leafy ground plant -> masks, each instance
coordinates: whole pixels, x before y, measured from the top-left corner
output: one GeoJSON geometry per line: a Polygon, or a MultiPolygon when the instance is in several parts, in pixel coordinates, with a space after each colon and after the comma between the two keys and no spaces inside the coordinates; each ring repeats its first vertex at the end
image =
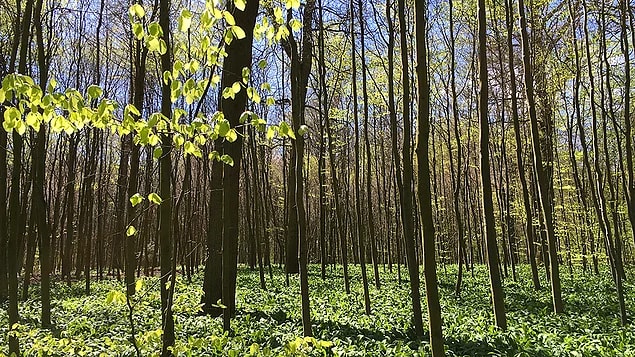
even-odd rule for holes
{"type": "MultiPolygon", "coordinates": [[[[353,292],[349,295],[345,293],[339,267],[332,267],[325,281],[319,278],[319,266],[312,266],[310,270],[312,315],[315,338],[302,338],[299,289],[296,279],[291,278],[291,286],[285,286],[284,272],[275,270],[267,291],[259,289],[259,273],[244,268],[239,271],[237,313],[232,325],[233,337],[223,333],[221,320],[200,315],[201,273],[189,284],[178,278],[174,306],[177,340],[173,350],[176,355],[193,356],[425,356],[430,353],[426,335],[423,340],[416,340],[411,323],[407,282],[397,282],[396,272],[382,271],[382,290],[371,288],[372,316],[364,315],[360,269],[352,269],[353,292]]],[[[606,271],[597,276],[576,271],[573,276],[563,275],[563,282],[566,312],[557,316],[551,313],[549,290],[533,291],[527,267],[521,267],[519,281],[504,280],[509,327],[505,333],[492,327],[486,267],[477,267],[473,278],[468,271],[461,298],[453,297],[453,285],[456,275],[456,267],[448,266],[446,271],[440,271],[440,281],[446,350],[447,356],[635,356],[635,327],[620,327],[617,303],[610,274],[606,271]]],[[[26,356],[135,356],[136,352],[129,338],[130,325],[128,319],[123,284],[114,280],[106,280],[95,284],[93,294],[86,297],[81,283],[71,285],[55,284],[53,318],[56,324],[54,330],[38,329],[39,303],[35,297],[20,304],[20,312],[23,319],[16,330],[26,356]]],[[[153,278],[145,278],[137,285],[139,292],[134,301],[133,319],[137,332],[135,340],[143,356],[159,355],[161,340],[159,291],[153,278]]],[[[8,320],[4,304],[0,313],[0,356],[7,353],[8,320]]],[[[631,283],[627,285],[628,307],[634,307],[633,287],[631,283]]],[[[37,297],[39,293],[36,289],[31,296],[37,297]]]]}

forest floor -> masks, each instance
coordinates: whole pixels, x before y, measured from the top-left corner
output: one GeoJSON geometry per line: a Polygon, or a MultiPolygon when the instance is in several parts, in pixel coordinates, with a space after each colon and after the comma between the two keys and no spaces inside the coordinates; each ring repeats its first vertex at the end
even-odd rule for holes
{"type": "MultiPolygon", "coordinates": [[[[260,289],[258,272],[241,268],[238,275],[237,316],[233,321],[234,337],[223,336],[221,319],[199,316],[202,272],[194,277],[191,285],[179,277],[174,303],[178,355],[205,356],[216,355],[239,356],[253,355],[376,356],[422,356],[430,353],[426,335],[422,341],[415,338],[410,321],[410,302],[407,282],[398,283],[395,265],[391,273],[380,268],[381,290],[371,286],[372,316],[364,315],[362,286],[359,267],[352,268],[353,294],[344,294],[340,267],[330,268],[325,282],[319,277],[319,266],[310,266],[310,283],[314,341],[301,339],[300,302],[298,277],[291,277],[291,287],[285,287],[285,274],[274,268],[273,281],[266,274],[268,291],[260,289]]],[[[504,333],[492,326],[487,269],[483,266],[476,267],[474,277],[467,271],[461,298],[453,296],[456,266],[438,267],[444,324],[443,329],[448,356],[635,356],[635,326],[620,327],[616,299],[611,278],[606,270],[599,276],[585,275],[579,270],[570,276],[566,268],[561,271],[566,313],[552,315],[549,289],[543,276],[541,291],[533,291],[527,266],[519,267],[519,283],[513,282],[510,275],[505,281],[508,330],[504,333]]],[[[62,356],[77,355],[100,356],[134,356],[135,352],[129,340],[130,328],[122,281],[108,280],[94,283],[92,294],[86,297],[81,281],[68,287],[65,283],[55,283],[53,293],[53,319],[56,324],[56,331],[38,329],[40,304],[36,298],[20,304],[21,324],[16,328],[25,356],[38,355],[62,356]]],[[[155,278],[142,278],[137,286],[139,292],[133,302],[137,343],[143,356],[158,355],[161,343],[159,290],[155,278]]],[[[0,305],[0,356],[7,353],[7,317],[5,303],[0,305]]],[[[628,311],[635,315],[635,287],[630,279],[626,285],[628,311]]],[[[35,286],[32,296],[40,296],[35,286]]],[[[402,266],[402,275],[406,277],[406,271],[402,266]]],[[[373,269],[368,269],[370,280],[373,269]]]]}

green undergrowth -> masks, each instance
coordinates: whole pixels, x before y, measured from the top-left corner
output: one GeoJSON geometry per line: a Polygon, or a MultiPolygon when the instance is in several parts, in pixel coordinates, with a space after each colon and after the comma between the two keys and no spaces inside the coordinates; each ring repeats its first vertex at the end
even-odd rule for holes
{"type": "MultiPolygon", "coordinates": [[[[286,286],[283,271],[274,268],[273,281],[267,276],[267,291],[260,289],[258,272],[241,268],[238,275],[237,314],[232,323],[234,336],[223,335],[221,319],[199,315],[202,273],[195,276],[191,284],[178,277],[174,306],[177,342],[173,351],[179,356],[424,356],[430,353],[427,335],[418,341],[412,330],[408,282],[397,282],[396,266],[392,272],[381,269],[381,290],[371,286],[372,316],[364,315],[363,296],[359,267],[352,267],[352,294],[344,294],[340,267],[329,267],[326,281],[321,279],[318,266],[310,266],[310,287],[314,339],[301,339],[300,302],[298,278],[292,275],[290,288],[286,286]]],[[[576,270],[573,276],[561,272],[566,312],[560,315],[552,315],[549,288],[543,275],[543,290],[533,291],[527,266],[519,267],[519,282],[513,282],[510,275],[505,282],[508,330],[503,332],[491,326],[492,316],[487,271],[484,266],[477,267],[473,275],[467,271],[460,299],[453,295],[456,267],[438,268],[447,356],[635,356],[635,327],[620,328],[617,303],[611,277],[607,271],[596,277],[576,270]]],[[[93,283],[92,295],[85,296],[81,282],[68,286],[64,283],[54,283],[52,311],[55,327],[51,330],[39,328],[39,293],[35,286],[31,299],[20,304],[21,323],[11,332],[18,335],[25,356],[135,356],[135,351],[130,341],[130,328],[122,281],[108,280],[93,283]]],[[[133,302],[137,344],[143,356],[158,356],[161,347],[160,300],[156,278],[141,278],[137,284],[138,293],[133,302]]],[[[7,353],[8,321],[4,302],[0,312],[0,356],[7,353]]],[[[630,280],[626,282],[627,308],[632,312],[635,308],[633,285],[630,280]]]]}

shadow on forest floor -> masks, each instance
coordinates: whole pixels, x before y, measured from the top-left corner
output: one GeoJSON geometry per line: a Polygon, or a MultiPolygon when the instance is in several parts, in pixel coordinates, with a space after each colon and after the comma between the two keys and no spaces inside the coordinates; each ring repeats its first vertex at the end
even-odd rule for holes
{"type": "MultiPolygon", "coordinates": [[[[313,332],[315,337],[330,340],[338,339],[351,342],[351,345],[363,346],[365,341],[382,342],[394,346],[399,343],[403,346],[407,345],[412,351],[417,351],[422,344],[428,344],[429,334],[426,330],[421,338],[417,338],[413,328],[405,330],[394,329],[388,330],[376,330],[357,327],[350,324],[327,320],[315,319],[313,323],[313,332]]],[[[485,336],[481,339],[462,339],[451,336],[445,336],[445,343],[450,351],[455,355],[466,356],[513,356],[522,351],[514,341],[500,337],[485,336]]],[[[283,310],[278,310],[273,313],[269,313],[257,310],[248,311],[239,309],[237,315],[249,314],[252,318],[272,320],[278,323],[291,322],[300,326],[300,319],[290,317],[283,310]]],[[[537,352],[536,357],[549,357],[546,352],[537,352]]]]}

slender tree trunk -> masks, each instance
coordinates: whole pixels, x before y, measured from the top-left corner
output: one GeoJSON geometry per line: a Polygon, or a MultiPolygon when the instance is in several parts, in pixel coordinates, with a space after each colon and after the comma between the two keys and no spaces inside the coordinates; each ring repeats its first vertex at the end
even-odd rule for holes
{"type": "MultiPolygon", "coordinates": [[[[602,121],[602,132],[606,179],[606,183],[609,189],[609,204],[613,222],[614,231],[612,237],[609,233],[607,247],[610,251],[614,264],[614,275],[620,312],[620,321],[623,326],[628,323],[624,293],[623,280],[625,276],[621,251],[621,239],[618,218],[615,188],[613,178],[613,173],[607,139],[607,129],[608,115],[615,120],[616,116],[613,107],[613,99],[611,83],[611,79],[610,64],[608,59],[606,39],[603,35],[600,41],[600,47],[603,61],[601,62],[600,71],[602,71],[602,63],[605,67],[605,83],[601,87],[601,97],[602,109],[601,113],[602,121]],[[604,100],[608,98],[608,103],[604,100]]],[[[600,27],[603,33],[606,33],[606,17],[604,4],[602,4],[600,15],[600,27]]],[[[608,227],[610,224],[606,204],[604,204],[605,218],[608,227]]],[[[621,148],[621,141],[618,132],[617,137],[618,148],[621,148]]],[[[621,150],[618,154],[618,162],[622,163],[621,150]]],[[[613,129],[616,133],[619,129],[615,127],[613,129]]],[[[600,192],[601,199],[604,200],[602,192],[600,192]]]]}
{"type": "Polygon", "coordinates": [[[362,191],[361,190],[360,178],[361,172],[360,168],[359,127],[357,91],[356,47],[355,42],[355,11],[354,0],[350,1],[351,24],[350,27],[351,31],[352,87],[353,117],[355,136],[354,146],[355,152],[355,168],[354,181],[355,197],[356,235],[358,242],[358,250],[364,295],[364,305],[366,314],[370,315],[371,311],[366,268],[366,261],[365,238],[366,232],[364,228],[363,217],[363,210],[361,200],[362,191]]]}
{"type": "MultiPolygon", "coordinates": [[[[633,239],[635,242],[635,172],[633,162],[634,158],[633,145],[635,139],[633,136],[631,112],[631,74],[630,55],[628,33],[627,18],[630,14],[631,20],[631,33],[635,42],[635,29],[633,26],[631,9],[629,6],[629,2],[625,0],[619,1],[620,9],[621,48],[624,59],[624,102],[623,107],[625,142],[626,168],[625,168],[627,179],[626,187],[624,189],[627,203],[628,213],[633,239]]],[[[622,169],[622,176],[624,176],[624,169],[622,169]]]]}
{"type": "Polygon", "coordinates": [[[484,0],[478,0],[478,59],[479,69],[478,73],[479,81],[478,111],[479,115],[480,139],[480,175],[482,190],[482,197],[483,219],[485,223],[485,235],[489,273],[495,325],[503,330],[507,329],[504,301],[504,294],[501,282],[499,266],[498,248],[496,238],[496,230],[494,217],[490,170],[489,147],[489,125],[488,96],[489,92],[487,76],[487,62],[486,9],[484,0]]]}
{"type": "Polygon", "coordinates": [[[423,2],[415,2],[415,29],[416,57],[417,63],[416,67],[418,98],[418,126],[416,151],[418,168],[418,181],[417,185],[419,205],[421,209],[420,216],[420,224],[423,230],[422,239],[424,258],[424,272],[430,336],[430,342],[432,350],[432,355],[436,357],[445,355],[442,328],[441,310],[438,291],[435,252],[435,231],[433,223],[433,216],[430,180],[430,168],[428,151],[429,147],[430,119],[430,87],[428,75],[427,32],[427,5],[423,2]]]}
{"type": "MultiPolygon", "coordinates": [[[[455,172],[451,151],[449,152],[451,176],[453,184],[453,205],[456,222],[457,231],[458,249],[457,253],[458,259],[458,267],[457,280],[455,286],[455,295],[460,296],[463,273],[465,245],[464,228],[460,206],[462,158],[462,144],[460,138],[460,131],[459,112],[456,87],[455,64],[455,36],[454,31],[453,0],[449,0],[449,15],[450,47],[450,54],[451,58],[450,67],[452,107],[453,127],[454,138],[457,146],[457,157],[456,170],[455,172]]],[[[448,130],[450,130],[449,121],[448,123],[448,130]]]]}
{"type": "MultiPolygon", "coordinates": [[[[423,337],[423,327],[420,291],[419,265],[415,248],[415,238],[413,212],[413,195],[411,187],[413,172],[411,157],[410,89],[409,66],[408,58],[407,19],[405,15],[405,0],[398,0],[398,12],[400,35],[402,74],[402,89],[403,93],[402,106],[402,116],[404,123],[402,149],[402,159],[400,159],[398,148],[398,142],[397,119],[395,102],[394,89],[391,84],[388,89],[389,109],[393,158],[395,167],[396,189],[399,195],[394,198],[399,200],[400,207],[399,211],[401,218],[410,286],[410,291],[413,307],[413,320],[416,336],[423,337]],[[403,162],[403,174],[402,171],[400,162],[403,162]]],[[[392,21],[392,16],[389,12],[391,5],[387,4],[387,18],[389,22],[389,50],[388,54],[389,74],[389,82],[393,84],[394,70],[393,58],[394,40],[392,21]]],[[[397,246],[398,280],[401,281],[400,236],[397,234],[397,246]]],[[[399,222],[396,215],[396,222],[399,222]]]]}
{"type": "MultiPolygon", "coordinates": [[[[171,177],[172,169],[172,134],[164,132],[161,136],[161,142],[162,154],[159,159],[159,189],[162,202],[159,208],[159,234],[160,256],[160,272],[161,312],[163,333],[162,338],[163,345],[161,355],[165,357],[173,356],[170,348],[175,343],[174,321],[172,309],[173,276],[175,272],[173,268],[173,250],[174,240],[172,229],[172,213],[173,200],[171,177]]],[[[159,0],[159,24],[163,33],[163,39],[166,45],[166,51],[160,58],[162,72],[172,72],[172,55],[170,21],[170,14],[171,0],[159,0]]],[[[169,123],[172,116],[172,108],[170,83],[162,82],[161,99],[161,113],[169,123]]]]}
{"type": "Polygon", "coordinates": [[[363,10],[362,0],[358,0],[360,38],[361,52],[362,78],[362,87],[363,107],[365,151],[366,193],[368,237],[371,248],[371,257],[373,266],[375,285],[378,290],[381,286],[379,276],[377,250],[377,245],[375,231],[375,222],[373,216],[374,209],[373,204],[372,184],[371,155],[369,127],[369,112],[367,83],[367,79],[365,37],[365,20],[363,10]]]}
{"type": "MultiPolygon", "coordinates": [[[[20,319],[18,309],[18,255],[19,243],[21,239],[20,233],[20,196],[21,184],[23,140],[21,136],[15,131],[12,131],[13,147],[13,165],[11,175],[11,188],[8,201],[7,253],[8,295],[9,299],[8,314],[9,330],[13,329],[14,324],[18,323],[20,319]]],[[[27,66],[27,53],[29,42],[29,38],[33,8],[33,0],[27,0],[22,19],[20,32],[15,34],[20,36],[20,49],[19,56],[18,73],[22,74],[26,74],[27,66]]],[[[20,347],[18,338],[13,335],[9,335],[9,354],[13,354],[20,355],[20,347]]]]}
{"type": "MultiPolygon", "coordinates": [[[[51,271],[51,254],[50,245],[51,239],[47,208],[44,191],[46,160],[46,141],[47,137],[46,126],[42,123],[36,137],[35,147],[32,151],[33,179],[32,202],[32,212],[36,215],[35,224],[37,226],[39,249],[41,294],[41,322],[43,327],[47,328],[51,327],[50,275],[51,271]]],[[[39,82],[41,88],[45,88],[48,80],[49,64],[48,65],[49,58],[45,55],[44,38],[41,24],[43,1],[38,0],[35,5],[34,18],[33,18],[36,35],[39,73],[40,75],[39,82]]]]}
{"type": "Polygon", "coordinates": [[[563,305],[561,291],[559,272],[559,263],[557,255],[556,239],[552,216],[552,203],[549,198],[549,185],[548,178],[543,169],[542,154],[540,150],[540,134],[536,114],[536,108],[534,96],[533,75],[529,42],[525,12],[524,0],[519,0],[518,4],[522,39],[523,64],[525,80],[525,89],[529,110],[533,153],[534,161],[534,168],[537,178],[538,194],[539,204],[546,230],[547,237],[547,241],[549,248],[549,256],[552,296],[554,312],[559,313],[563,312],[563,305]]]}
{"type": "Polygon", "coordinates": [[[512,104],[511,112],[516,145],[516,156],[519,176],[521,184],[524,211],[525,215],[525,229],[527,237],[527,246],[528,258],[531,270],[534,289],[538,290],[541,288],[536,261],[533,230],[533,214],[525,170],[523,151],[522,149],[523,145],[521,137],[519,115],[516,76],[514,62],[513,37],[513,16],[512,1],[510,0],[505,3],[506,16],[507,34],[508,64],[510,75],[511,105],[512,104]]]}
{"type": "MultiPolygon", "coordinates": [[[[129,140],[130,150],[129,174],[127,178],[127,198],[124,200],[126,209],[126,226],[137,226],[137,210],[128,199],[138,192],[140,157],[140,146],[135,144],[131,135],[129,140]]],[[[142,111],[144,102],[145,88],[146,61],[148,50],[140,41],[135,41],[136,48],[134,62],[133,94],[132,103],[138,111],[142,111]]],[[[137,262],[136,253],[138,234],[127,237],[125,231],[123,232],[125,243],[125,279],[127,295],[131,296],[135,294],[135,279],[134,275],[137,262]]]]}

